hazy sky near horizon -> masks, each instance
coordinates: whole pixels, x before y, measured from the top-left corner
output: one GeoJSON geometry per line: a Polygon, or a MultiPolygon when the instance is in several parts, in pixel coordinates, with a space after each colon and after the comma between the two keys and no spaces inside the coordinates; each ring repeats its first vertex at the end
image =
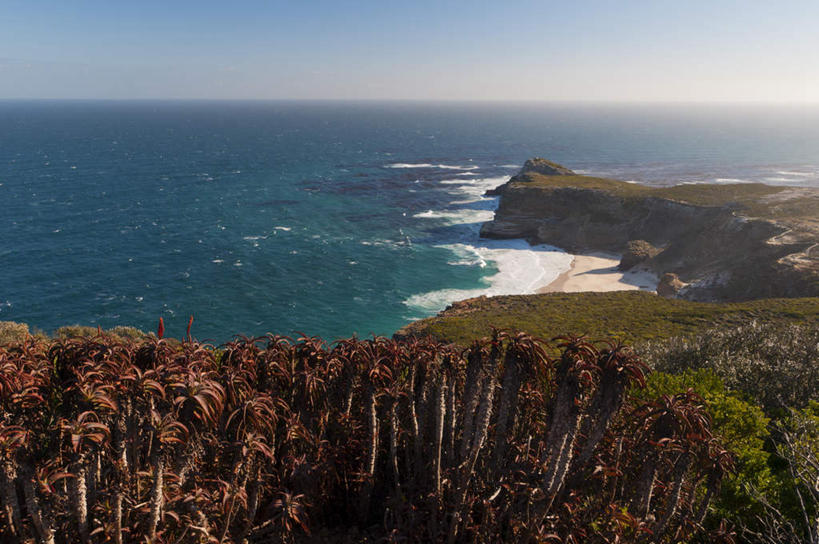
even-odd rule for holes
{"type": "Polygon", "coordinates": [[[84,0],[65,1],[3,0],[0,4],[0,98],[411,99],[480,100],[705,101],[819,102],[819,1],[698,0],[678,1],[468,1],[428,0],[298,1],[142,0],[138,1],[84,0]]]}

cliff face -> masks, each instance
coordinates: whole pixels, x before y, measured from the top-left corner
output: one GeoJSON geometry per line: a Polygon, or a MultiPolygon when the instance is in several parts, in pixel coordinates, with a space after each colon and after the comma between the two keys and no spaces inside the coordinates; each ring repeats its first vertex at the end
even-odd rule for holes
{"type": "Polygon", "coordinates": [[[682,186],[666,189],[657,189],[611,180],[564,174],[544,175],[525,170],[496,190],[501,199],[494,220],[483,225],[480,235],[490,238],[525,238],[534,243],[548,243],[570,251],[603,250],[623,252],[630,241],[644,240],[662,251],[642,263],[658,274],[675,273],[688,285],[678,295],[693,300],[740,300],[765,297],[818,296],[819,287],[819,190],[773,187],[751,184],[732,186],[682,186]]]}

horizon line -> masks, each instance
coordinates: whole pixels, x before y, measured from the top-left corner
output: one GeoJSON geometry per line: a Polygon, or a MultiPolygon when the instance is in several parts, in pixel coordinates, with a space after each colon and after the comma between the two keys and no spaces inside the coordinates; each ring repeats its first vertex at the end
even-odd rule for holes
{"type": "Polygon", "coordinates": [[[302,102],[325,103],[329,102],[344,103],[428,103],[523,104],[576,104],[599,105],[739,105],[804,106],[819,106],[819,100],[792,101],[766,100],[737,100],[733,101],[723,100],[616,100],[594,99],[521,99],[481,98],[308,98],[283,97],[279,98],[254,98],[240,97],[234,98],[190,97],[13,97],[0,97],[0,102],[302,102]]]}

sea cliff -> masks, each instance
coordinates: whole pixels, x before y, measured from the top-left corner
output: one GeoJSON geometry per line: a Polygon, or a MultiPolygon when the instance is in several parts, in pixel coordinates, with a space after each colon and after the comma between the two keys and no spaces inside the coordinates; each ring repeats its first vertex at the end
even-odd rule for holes
{"type": "Polygon", "coordinates": [[[578,175],[564,167],[542,159],[531,159],[515,177],[492,192],[501,197],[493,220],[483,225],[481,235],[488,238],[525,238],[533,243],[547,243],[575,252],[601,250],[625,253],[624,267],[639,265],[665,278],[661,286],[664,293],[692,300],[743,300],[768,297],[819,296],[819,190],[799,187],[777,187],[760,184],[686,185],[658,188],[608,179],[578,175]]]}

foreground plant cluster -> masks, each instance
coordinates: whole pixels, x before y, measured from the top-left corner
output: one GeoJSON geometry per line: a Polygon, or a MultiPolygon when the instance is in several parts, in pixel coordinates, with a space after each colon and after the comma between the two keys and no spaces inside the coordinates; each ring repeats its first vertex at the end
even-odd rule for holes
{"type": "MultiPolygon", "coordinates": [[[[192,341],[124,340],[108,336],[47,341],[33,340],[0,349],[0,528],[5,542],[80,543],[102,542],[227,543],[292,541],[565,542],[677,542],[701,532],[706,512],[733,460],[712,435],[702,399],[690,391],[638,402],[628,391],[643,386],[645,368],[627,348],[612,343],[595,345],[569,336],[549,344],[526,335],[496,332],[466,349],[421,340],[349,339],[328,347],[318,338],[289,339],[275,336],[237,340],[218,349],[192,341]]],[[[731,534],[723,526],[706,537],[712,542],[731,541],[731,534]]]]}

